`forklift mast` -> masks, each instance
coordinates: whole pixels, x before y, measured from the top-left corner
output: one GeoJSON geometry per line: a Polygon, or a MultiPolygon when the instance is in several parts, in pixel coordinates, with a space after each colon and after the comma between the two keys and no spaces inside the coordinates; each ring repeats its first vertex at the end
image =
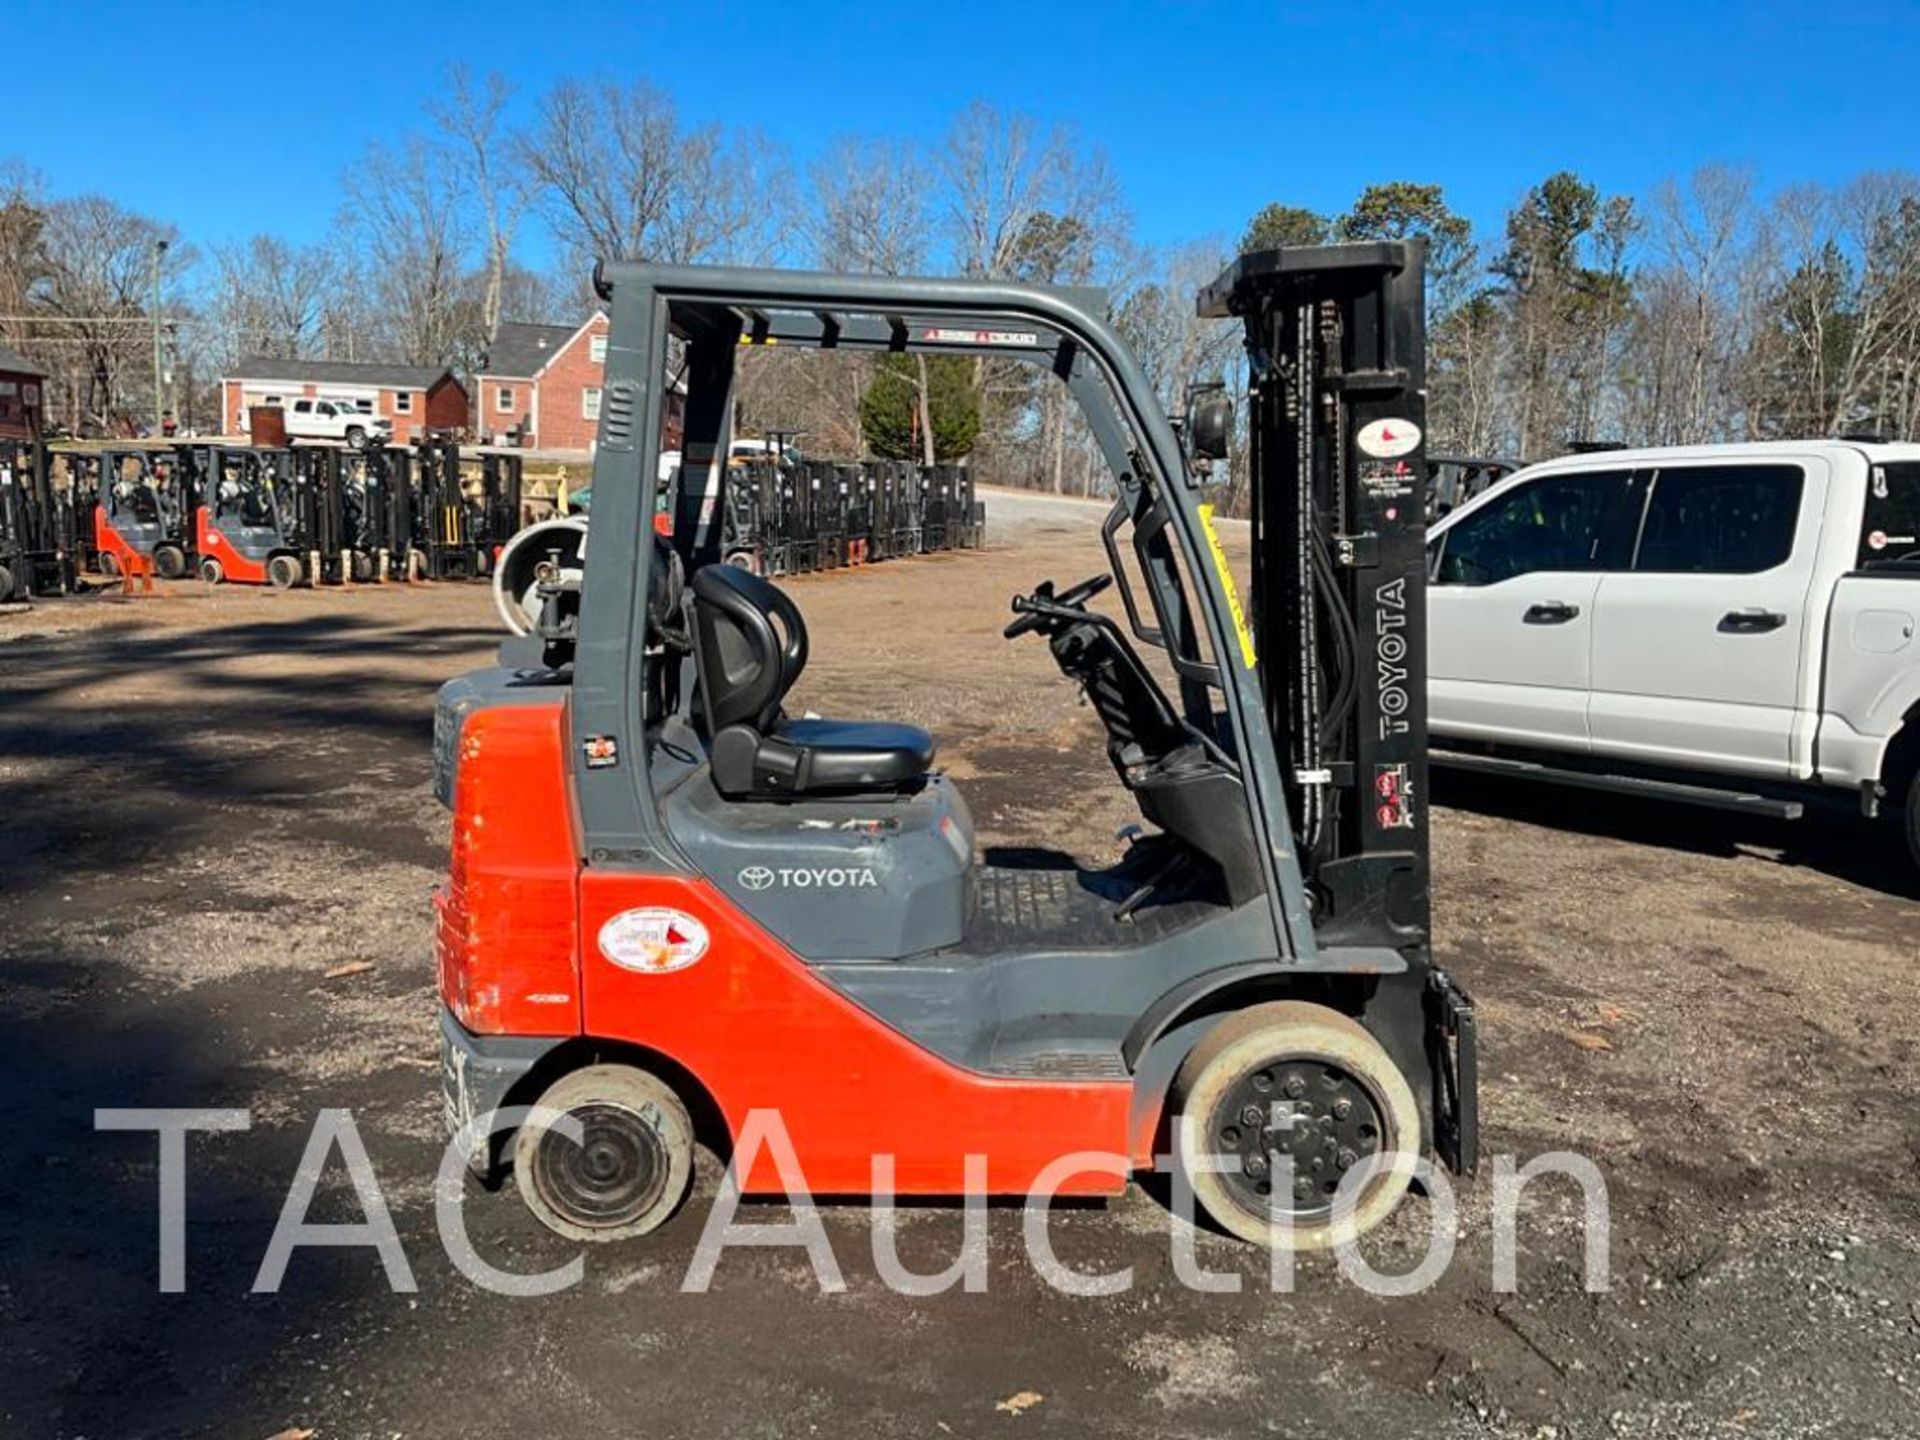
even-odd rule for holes
{"type": "Polygon", "coordinates": [[[1385,945],[1424,961],[1429,941],[1429,855],[1426,778],[1424,245],[1416,240],[1281,249],[1244,255],[1200,296],[1200,314],[1242,320],[1250,368],[1248,444],[1252,533],[1252,628],[1261,663],[1263,697],[1321,942],[1385,945]]]}

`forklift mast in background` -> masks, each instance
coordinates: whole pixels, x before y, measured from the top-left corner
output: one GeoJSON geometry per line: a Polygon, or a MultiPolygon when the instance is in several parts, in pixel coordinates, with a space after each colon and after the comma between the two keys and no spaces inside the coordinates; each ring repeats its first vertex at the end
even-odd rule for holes
{"type": "Polygon", "coordinates": [[[1243,321],[1250,367],[1248,436],[1252,534],[1251,630],[1260,659],[1264,701],[1322,941],[1383,944],[1426,955],[1429,938],[1429,853],[1426,774],[1424,244],[1414,240],[1281,249],[1244,255],[1201,295],[1200,314],[1243,321]]]}

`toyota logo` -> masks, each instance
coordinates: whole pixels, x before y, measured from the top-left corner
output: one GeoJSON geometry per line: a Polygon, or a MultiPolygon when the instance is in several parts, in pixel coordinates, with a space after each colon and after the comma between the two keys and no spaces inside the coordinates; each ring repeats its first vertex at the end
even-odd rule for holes
{"type": "Polygon", "coordinates": [[[768,889],[775,883],[775,874],[770,868],[763,866],[750,866],[741,870],[738,875],[739,883],[748,890],[761,891],[768,889]]]}

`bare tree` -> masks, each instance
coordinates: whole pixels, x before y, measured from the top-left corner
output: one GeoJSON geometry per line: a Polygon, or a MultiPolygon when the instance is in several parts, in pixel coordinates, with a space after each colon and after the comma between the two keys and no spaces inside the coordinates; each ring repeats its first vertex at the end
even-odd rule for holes
{"type": "Polygon", "coordinates": [[[934,223],[929,210],[930,174],[918,151],[908,142],[844,137],[832,143],[809,169],[813,203],[806,223],[816,260],[825,269],[903,276],[926,268],[934,223]]]}
{"type": "Polygon", "coordinates": [[[150,320],[156,255],[163,293],[175,287],[194,259],[173,229],[96,195],[53,201],[46,209],[41,241],[44,270],[34,291],[38,345],[53,354],[54,369],[67,391],[70,423],[77,429],[110,429],[151,408],[150,386],[140,384],[151,361],[151,330],[138,322],[150,320]]]}
{"type": "Polygon", "coordinates": [[[252,354],[295,359],[315,354],[324,346],[328,304],[338,285],[334,254],[322,247],[296,249],[275,236],[261,234],[242,244],[214,249],[214,280],[206,301],[207,317],[217,337],[214,359],[226,366],[252,354]]]}
{"type": "Polygon", "coordinates": [[[785,164],[776,147],[751,133],[730,135],[716,126],[689,130],[681,125],[673,100],[647,83],[563,81],[554,85],[541,100],[538,122],[519,150],[553,227],[584,270],[595,259],[652,259],[671,263],[758,262],[772,258],[782,243],[788,186],[785,164]]]}
{"type": "Polygon", "coordinates": [[[386,320],[387,347],[395,357],[415,365],[451,364],[468,358],[485,341],[469,276],[470,238],[463,218],[455,176],[444,154],[416,135],[394,149],[375,143],[364,165],[352,172],[347,192],[348,219],[358,235],[366,281],[386,320]]]}
{"type": "Polygon", "coordinates": [[[525,149],[508,134],[502,117],[512,89],[497,71],[476,82],[465,66],[457,63],[449,70],[447,98],[430,103],[428,110],[454,154],[468,199],[477,210],[484,235],[484,275],[479,318],[482,333],[491,337],[502,319],[514,241],[530,194],[523,165],[525,149]]]}

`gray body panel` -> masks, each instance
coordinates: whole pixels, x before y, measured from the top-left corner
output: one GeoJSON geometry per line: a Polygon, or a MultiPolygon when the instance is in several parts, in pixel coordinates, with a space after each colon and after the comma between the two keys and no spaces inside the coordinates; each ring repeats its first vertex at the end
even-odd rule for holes
{"type": "Polygon", "coordinates": [[[703,765],[660,798],[667,829],[681,848],[729,898],[806,960],[891,960],[960,943],[964,935],[973,847],[973,822],[952,783],[936,774],[918,792],[772,802],[727,800],[717,792],[703,765]]]}

